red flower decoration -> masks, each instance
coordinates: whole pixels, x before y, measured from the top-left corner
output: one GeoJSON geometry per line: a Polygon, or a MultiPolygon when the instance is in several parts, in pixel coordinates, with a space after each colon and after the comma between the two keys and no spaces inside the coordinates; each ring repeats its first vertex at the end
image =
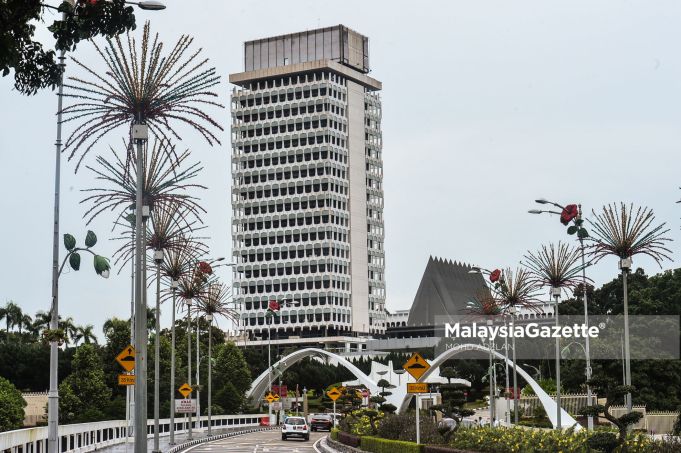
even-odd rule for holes
{"type": "Polygon", "coordinates": [[[205,262],[206,261],[202,261],[198,263],[198,266],[199,272],[205,274],[210,275],[213,273],[212,268],[209,263],[205,262]]]}
{"type": "Polygon", "coordinates": [[[577,204],[572,204],[566,206],[561,213],[560,220],[563,225],[567,225],[574,219],[579,215],[579,210],[577,204]]]}
{"type": "Polygon", "coordinates": [[[501,270],[497,269],[495,269],[495,270],[491,272],[489,276],[489,280],[493,283],[498,282],[501,276],[501,270]]]}

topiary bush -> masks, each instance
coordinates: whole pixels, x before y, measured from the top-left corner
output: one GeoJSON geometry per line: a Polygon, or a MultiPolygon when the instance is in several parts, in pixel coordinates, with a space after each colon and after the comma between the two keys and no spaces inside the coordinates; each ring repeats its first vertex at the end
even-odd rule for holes
{"type": "Polygon", "coordinates": [[[368,436],[361,437],[361,449],[366,452],[375,453],[422,453],[423,446],[412,442],[391,440],[368,436]]]}

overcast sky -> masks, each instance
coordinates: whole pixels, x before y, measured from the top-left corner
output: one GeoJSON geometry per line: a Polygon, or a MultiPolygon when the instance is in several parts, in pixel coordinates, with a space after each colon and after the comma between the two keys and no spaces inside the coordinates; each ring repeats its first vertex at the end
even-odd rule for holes
{"type": "MultiPolygon", "coordinates": [[[[165,42],[173,44],[182,33],[190,33],[224,78],[219,92],[224,104],[229,105],[228,73],[243,71],[243,41],[342,23],[370,37],[372,76],[383,82],[383,114],[387,305],[388,310],[409,308],[430,255],[489,267],[516,266],[526,251],[567,237],[557,219],[526,214],[536,197],[544,197],[565,203],[580,202],[589,210],[617,200],[650,206],[671,230],[673,257],[678,260],[681,238],[679,234],[681,167],[681,27],[681,4],[677,1],[419,1],[262,1],[166,0],[167,11],[137,13],[138,33],[147,17],[165,42]]],[[[29,98],[14,92],[12,77],[0,78],[0,231],[2,239],[0,267],[0,304],[12,299],[30,313],[50,308],[50,289],[56,96],[48,90],[29,98]]],[[[225,128],[221,147],[209,148],[196,133],[186,133],[181,148],[189,148],[205,167],[200,181],[210,188],[201,192],[213,256],[231,256],[229,111],[215,113],[225,128]]],[[[107,317],[129,317],[130,279],[128,270],[105,281],[93,273],[89,256],[85,258],[80,272],[65,272],[60,280],[60,312],[81,324],[94,324],[101,339],[101,325],[107,317]]],[[[75,175],[73,163],[63,163],[62,232],[72,232],[82,244],[85,233],[81,189],[97,186],[86,168],[75,175]]],[[[101,238],[96,250],[109,257],[113,252],[112,214],[104,214],[91,226],[101,238]]],[[[598,285],[616,276],[616,261],[608,258],[589,271],[598,285]]],[[[104,67],[89,43],[81,43],[75,54],[99,71],[104,67]]],[[[109,154],[108,145],[120,146],[124,130],[108,135],[86,162],[92,163],[97,153],[109,154]]],[[[648,258],[636,258],[634,263],[652,274],[660,269],[648,258]]],[[[39,23],[41,39],[52,45],[51,37],[39,23]]],[[[69,63],[66,74],[83,74],[69,63]]],[[[664,268],[676,268],[677,262],[664,262],[664,268]]]]}

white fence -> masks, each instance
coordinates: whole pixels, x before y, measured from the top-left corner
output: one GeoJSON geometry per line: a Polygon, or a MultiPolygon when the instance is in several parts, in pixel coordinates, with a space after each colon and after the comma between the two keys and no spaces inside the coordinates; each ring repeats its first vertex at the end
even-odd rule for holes
{"type": "MultiPolygon", "coordinates": [[[[61,425],[59,429],[59,452],[89,452],[109,446],[125,442],[127,437],[126,420],[116,420],[81,424],[61,425]]],[[[4,432],[0,432],[0,453],[47,453],[47,427],[38,427],[4,432]]],[[[261,418],[268,415],[256,414],[249,414],[245,415],[227,415],[213,416],[211,421],[212,426],[215,430],[259,426],[261,418]]],[[[170,426],[170,419],[160,420],[159,432],[161,436],[169,436],[170,426]]],[[[175,433],[184,433],[187,426],[182,417],[176,417],[175,422],[175,433]]],[[[195,419],[193,425],[195,430],[202,430],[208,427],[208,419],[202,416],[200,428],[195,419]]],[[[153,437],[154,429],[154,419],[148,420],[147,427],[148,437],[153,437]]]]}

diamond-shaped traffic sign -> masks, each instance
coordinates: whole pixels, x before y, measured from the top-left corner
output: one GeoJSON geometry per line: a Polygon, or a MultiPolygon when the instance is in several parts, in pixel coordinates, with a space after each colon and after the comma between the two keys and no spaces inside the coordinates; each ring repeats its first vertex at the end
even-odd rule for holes
{"type": "Polygon", "coordinates": [[[271,403],[276,400],[275,399],[274,395],[273,395],[270,393],[268,393],[265,398],[265,400],[269,403],[271,403]]]}
{"type": "Polygon", "coordinates": [[[187,398],[189,394],[190,395],[192,391],[192,387],[189,384],[185,383],[177,390],[185,397],[183,398],[187,398]]]}
{"type": "Polygon", "coordinates": [[[333,401],[335,401],[341,396],[341,392],[335,387],[334,387],[327,392],[327,396],[333,401]]]}
{"type": "Polygon", "coordinates": [[[414,353],[410,359],[402,366],[416,381],[431,367],[429,363],[418,353],[414,353]]]}
{"type": "Polygon", "coordinates": [[[135,351],[134,346],[130,345],[127,347],[116,356],[116,360],[125,370],[129,372],[133,370],[135,366],[135,351]]]}

